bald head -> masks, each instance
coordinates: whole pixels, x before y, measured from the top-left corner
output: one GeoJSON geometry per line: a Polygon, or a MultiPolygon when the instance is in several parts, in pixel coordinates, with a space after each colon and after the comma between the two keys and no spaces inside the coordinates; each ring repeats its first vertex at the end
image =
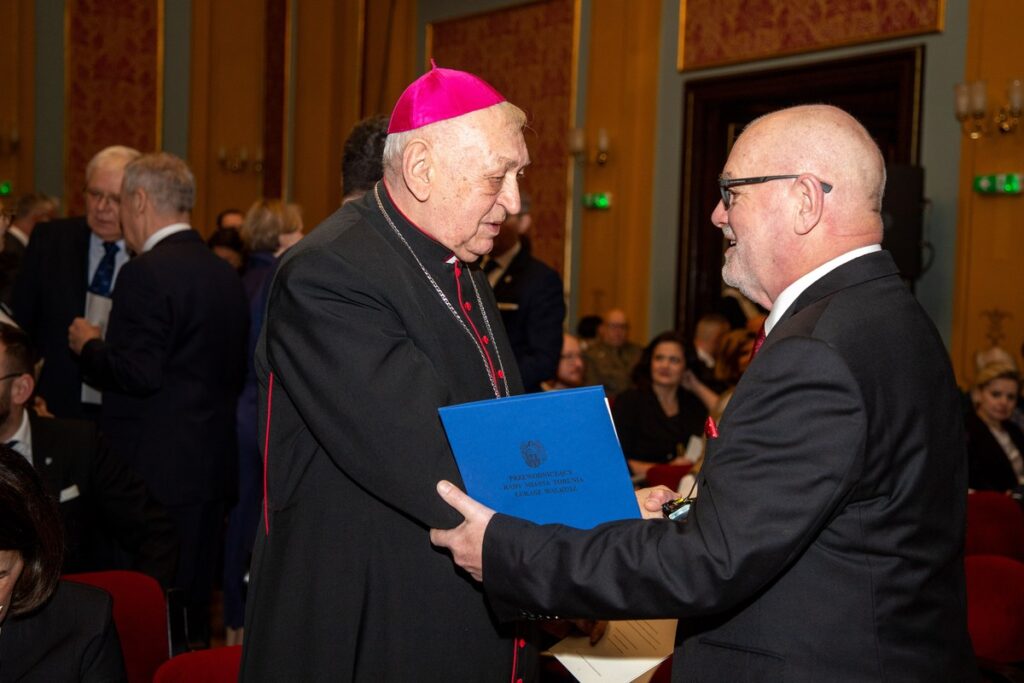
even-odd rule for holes
{"type": "Polygon", "coordinates": [[[622,309],[616,308],[612,308],[605,312],[602,322],[599,327],[598,332],[599,336],[604,343],[612,347],[617,348],[623,346],[628,339],[629,327],[629,323],[626,314],[622,309]]]}
{"type": "Polygon", "coordinates": [[[750,299],[769,309],[784,288],[815,268],[851,250],[882,242],[881,200],[885,183],[884,161],[878,147],[861,124],[840,109],[825,105],[806,105],[777,111],[753,121],[736,141],[723,170],[722,179],[746,180],[728,187],[729,207],[720,201],[712,215],[712,221],[730,242],[723,268],[723,279],[750,299]]]}
{"type": "Polygon", "coordinates": [[[880,150],[866,129],[853,117],[841,109],[827,105],[803,105],[782,110],[758,118],[747,127],[740,139],[748,138],[765,164],[766,173],[810,173],[833,186],[825,205],[826,225],[834,235],[862,234],[875,235],[881,240],[882,223],[880,213],[885,184],[885,165],[880,150]]]}

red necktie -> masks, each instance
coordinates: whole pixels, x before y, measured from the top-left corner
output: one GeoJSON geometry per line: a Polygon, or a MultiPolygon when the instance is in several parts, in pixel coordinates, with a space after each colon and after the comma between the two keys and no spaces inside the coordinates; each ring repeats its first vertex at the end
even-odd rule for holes
{"type": "Polygon", "coordinates": [[[762,323],[754,340],[751,352],[750,359],[752,361],[759,351],[765,340],[766,336],[764,323],[762,323]]]}

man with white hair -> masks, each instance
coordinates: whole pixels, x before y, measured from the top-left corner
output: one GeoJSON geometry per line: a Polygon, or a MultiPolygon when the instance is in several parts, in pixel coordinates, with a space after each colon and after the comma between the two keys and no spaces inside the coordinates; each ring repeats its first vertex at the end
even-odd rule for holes
{"type": "Polygon", "coordinates": [[[182,542],[175,586],[184,589],[193,642],[205,642],[209,626],[208,611],[226,501],[233,498],[236,485],[235,406],[244,376],[248,325],[247,300],[240,280],[227,264],[215,256],[189,224],[195,193],[194,179],[185,162],[169,153],[144,155],[126,166],[121,190],[120,214],[128,247],[137,255],[123,268],[114,298],[105,340],[98,326],[79,316],[66,332],[70,351],[79,356],[85,379],[104,391],[101,426],[115,454],[135,469],[174,521],[182,542]]]}
{"type": "MultiPolygon", "coordinates": [[[[737,138],[718,183],[722,197],[711,217],[728,241],[722,279],[771,311],[753,358],[718,425],[709,423],[707,453],[698,480],[700,494],[683,520],[620,521],[586,531],[559,526],[539,526],[488,510],[445,481],[437,489],[467,519],[458,529],[432,531],[433,541],[452,550],[456,562],[479,580],[498,616],[515,619],[525,610],[574,617],[679,619],[673,681],[969,681],[977,678],[966,622],[963,552],[967,484],[963,424],[949,357],[935,328],[902,281],[890,255],[882,251],[880,205],[885,176],[882,155],[867,131],[853,117],[834,107],[815,105],[786,109],[757,119],[737,138]]],[[[652,494],[643,507],[652,514],[662,500],[652,494]]]]}
{"type": "Polygon", "coordinates": [[[483,80],[464,72],[435,67],[408,87],[392,111],[384,153],[384,178],[361,198],[347,203],[286,254],[276,276],[255,361],[261,387],[266,499],[252,564],[241,679],[248,681],[456,681],[517,680],[529,659],[515,625],[499,626],[469,576],[455,572],[447,558],[430,547],[427,531],[432,526],[455,526],[462,519],[433,492],[437,478],[460,479],[436,410],[441,406],[522,393],[520,378],[490,287],[482,273],[468,266],[490,251],[504,219],[520,210],[518,178],[530,161],[522,132],[526,116],[483,80]]]}
{"type": "Polygon", "coordinates": [[[121,183],[125,166],[140,155],[136,149],[114,145],[98,152],[87,164],[85,189],[86,215],[43,223],[34,230],[21,264],[12,299],[13,317],[35,342],[43,362],[37,390],[56,417],[83,417],[95,420],[99,418],[101,396],[94,388],[83,384],[81,368],[67,349],[67,327],[75,317],[87,317],[102,329],[109,315],[111,296],[121,268],[128,260],[119,217],[121,183]]]}

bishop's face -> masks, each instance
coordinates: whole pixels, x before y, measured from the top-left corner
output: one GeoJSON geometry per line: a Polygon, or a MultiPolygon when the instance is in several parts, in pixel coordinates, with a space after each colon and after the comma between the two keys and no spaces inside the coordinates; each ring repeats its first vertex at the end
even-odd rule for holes
{"type": "Polygon", "coordinates": [[[503,106],[494,106],[461,117],[457,133],[448,145],[435,145],[442,151],[433,185],[431,197],[433,219],[429,228],[435,238],[451,250],[463,262],[472,262],[491,251],[495,238],[507,216],[520,212],[519,178],[530,161],[521,129],[511,121],[503,106]]]}

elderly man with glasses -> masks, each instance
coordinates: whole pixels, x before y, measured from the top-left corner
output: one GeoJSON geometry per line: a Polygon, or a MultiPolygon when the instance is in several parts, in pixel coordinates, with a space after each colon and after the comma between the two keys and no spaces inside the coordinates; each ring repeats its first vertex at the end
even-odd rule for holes
{"type": "MultiPolygon", "coordinates": [[[[576,618],[679,618],[673,681],[969,681],[977,678],[966,622],[963,552],[967,484],[962,412],[947,352],[934,326],[901,279],[892,257],[882,249],[881,199],[885,181],[883,156],[865,128],[834,106],[814,105],[782,110],[755,120],[736,141],[721,176],[722,198],[711,217],[728,242],[722,279],[770,310],[761,343],[719,424],[707,424],[708,445],[695,499],[685,520],[621,521],[584,531],[562,526],[539,526],[488,510],[443,481],[437,490],[467,520],[454,530],[430,532],[434,543],[451,549],[456,562],[479,580],[498,619],[514,619],[528,612],[576,618]]],[[[650,516],[662,497],[651,493],[644,505],[650,516]]]]}
{"type": "Polygon", "coordinates": [[[109,315],[111,294],[121,267],[128,259],[120,224],[120,187],[125,166],[141,155],[136,149],[113,145],[98,152],[87,164],[85,188],[86,215],[53,221],[37,226],[28,245],[15,286],[12,305],[15,320],[35,341],[44,362],[39,379],[38,392],[52,413],[59,417],[98,419],[101,394],[83,381],[79,365],[67,348],[68,327],[76,317],[86,317],[103,328],[109,315]]]}

